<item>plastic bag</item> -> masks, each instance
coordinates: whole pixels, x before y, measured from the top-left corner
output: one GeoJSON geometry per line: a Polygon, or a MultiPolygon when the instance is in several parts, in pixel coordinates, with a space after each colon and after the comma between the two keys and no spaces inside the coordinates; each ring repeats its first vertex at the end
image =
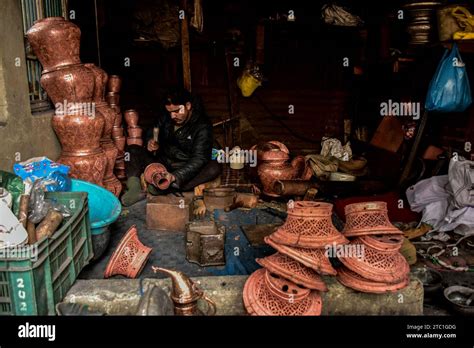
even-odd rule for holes
{"type": "Polygon", "coordinates": [[[425,109],[429,111],[448,112],[463,112],[472,102],[470,86],[464,63],[461,58],[456,44],[453,44],[452,51],[446,50],[438,66],[434,76],[430,83],[425,104],[425,109]]]}
{"type": "Polygon", "coordinates": [[[65,217],[71,217],[71,211],[63,205],[49,199],[45,199],[46,186],[55,184],[54,180],[50,179],[39,179],[34,182],[30,195],[28,220],[33,223],[36,224],[42,221],[50,209],[55,210],[59,212],[65,217]]]}
{"type": "Polygon", "coordinates": [[[34,182],[39,179],[48,179],[49,184],[45,187],[46,191],[70,191],[71,185],[71,181],[68,177],[69,167],[58,163],[56,163],[45,157],[36,157],[14,165],[14,170],[16,174],[22,178],[26,187],[25,193],[29,193],[34,182]]]}
{"type": "Polygon", "coordinates": [[[18,216],[19,208],[20,196],[25,193],[25,187],[23,182],[21,178],[15,174],[3,171],[0,171],[0,186],[6,189],[12,196],[12,210],[15,215],[18,216]]]}
{"type": "Polygon", "coordinates": [[[251,60],[246,65],[246,67],[239,78],[237,80],[237,85],[241,90],[242,96],[247,97],[251,96],[256,89],[260,86],[263,80],[263,76],[259,69],[258,65],[254,64],[251,60]]]}

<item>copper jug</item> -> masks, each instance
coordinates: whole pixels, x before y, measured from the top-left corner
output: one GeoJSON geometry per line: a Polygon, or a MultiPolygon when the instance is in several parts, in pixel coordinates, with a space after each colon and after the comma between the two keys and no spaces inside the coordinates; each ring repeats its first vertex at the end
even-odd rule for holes
{"type": "Polygon", "coordinates": [[[216,306],[214,302],[204,294],[204,292],[199,288],[197,284],[184,274],[181,272],[152,266],[153,272],[161,272],[166,274],[171,277],[172,283],[171,299],[173,300],[175,313],[176,315],[185,316],[197,316],[204,315],[213,316],[216,312],[216,306]],[[208,305],[208,309],[206,313],[203,313],[198,307],[198,299],[202,299],[206,301],[208,305]]]}
{"type": "Polygon", "coordinates": [[[276,180],[293,180],[301,177],[305,168],[305,161],[303,156],[296,156],[290,163],[288,153],[279,149],[271,149],[264,152],[261,157],[261,161],[258,167],[258,175],[263,186],[263,193],[269,196],[278,197],[278,196],[273,187],[276,180]]]}

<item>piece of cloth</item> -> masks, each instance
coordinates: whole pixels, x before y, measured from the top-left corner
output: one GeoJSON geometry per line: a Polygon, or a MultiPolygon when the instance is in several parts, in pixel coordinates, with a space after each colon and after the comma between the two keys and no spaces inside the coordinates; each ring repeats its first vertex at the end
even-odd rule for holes
{"type": "Polygon", "coordinates": [[[322,147],[320,154],[325,157],[333,156],[342,161],[349,161],[352,157],[352,150],[350,146],[350,142],[348,142],[343,146],[339,140],[335,138],[323,138],[321,143],[322,147]]]}
{"type": "Polygon", "coordinates": [[[432,231],[423,238],[427,239],[434,239],[445,240],[449,236],[442,233],[453,230],[459,234],[474,227],[474,207],[469,204],[473,204],[471,195],[472,189],[471,164],[461,158],[453,158],[450,162],[448,175],[436,176],[421,181],[407,189],[406,196],[412,210],[423,214],[421,221],[432,226],[432,231]],[[431,232],[437,232],[442,234],[436,235],[431,232]]]}
{"type": "Polygon", "coordinates": [[[330,158],[320,155],[314,154],[312,155],[307,155],[305,158],[306,163],[312,170],[314,175],[320,179],[327,180],[331,172],[337,172],[338,168],[338,163],[335,157],[330,158]]]}
{"type": "MultiPolygon", "coordinates": [[[[161,162],[176,178],[176,183],[180,188],[187,183],[197,175],[212,158],[213,131],[211,123],[204,110],[201,102],[199,98],[193,96],[192,103],[192,109],[190,119],[181,127],[175,131],[175,125],[169,114],[163,106],[160,110],[157,127],[159,128],[159,149],[157,155],[162,161],[161,162]]],[[[149,139],[153,139],[152,129],[147,134],[147,138],[145,142],[145,147],[149,139]]]]}
{"type": "Polygon", "coordinates": [[[142,189],[140,181],[140,178],[136,176],[129,176],[127,180],[127,190],[123,195],[121,198],[121,201],[124,206],[129,206],[135,203],[144,198],[144,194],[142,193],[142,189]]]}
{"type": "MultiPolygon", "coordinates": [[[[147,166],[152,163],[162,163],[170,172],[174,174],[172,165],[164,158],[159,155],[155,156],[148,151],[143,147],[136,145],[131,145],[126,148],[126,150],[130,155],[130,159],[126,164],[126,169],[127,177],[139,177],[146,167],[147,166]]],[[[186,182],[181,181],[175,188],[181,191],[187,191],[192,190],[195,186],[213,180],[221,174],[221,167],[217,161],[209,160],[200,170],[200,171],[186,182]]],[[[151,189],[151,192],[149,186],[149,192],[155,194],[157,191],[151,189]]]]}

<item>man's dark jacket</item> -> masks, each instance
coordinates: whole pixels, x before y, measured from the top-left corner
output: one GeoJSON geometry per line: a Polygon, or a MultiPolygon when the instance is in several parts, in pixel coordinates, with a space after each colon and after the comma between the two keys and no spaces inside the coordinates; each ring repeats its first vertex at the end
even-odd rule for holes
{"type": "Polygon", "coordinates": [[[176,178],[176,182],[179,187],[188,182],[198,174],[211,159],[213,140],[213,132],[212,125],[205,112],[199,99],[194,98],[192,102],[192,113],[188,121],[181,127],[175,131],[173,122],[168,112],[164,109],[160,115],[158,124],[159,130],[159,156],[162,160],[166,161],[165,165],[176,178]]]}

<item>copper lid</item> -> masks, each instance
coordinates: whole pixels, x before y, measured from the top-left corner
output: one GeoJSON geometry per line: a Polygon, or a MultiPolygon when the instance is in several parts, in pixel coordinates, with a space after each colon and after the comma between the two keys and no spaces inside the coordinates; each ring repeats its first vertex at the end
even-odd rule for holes
{"type": "Polygon", "coordinates": [[[358,291],[369,293],[380,293],[393,292],[405,288],[409,283],[409,275],[408,275],[400,281],[396,283],[375,282],[364,278],[358,274],[350,270],[345,267],[338,268],[337,280],[343,285],[358,291]]]}

